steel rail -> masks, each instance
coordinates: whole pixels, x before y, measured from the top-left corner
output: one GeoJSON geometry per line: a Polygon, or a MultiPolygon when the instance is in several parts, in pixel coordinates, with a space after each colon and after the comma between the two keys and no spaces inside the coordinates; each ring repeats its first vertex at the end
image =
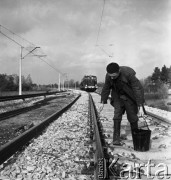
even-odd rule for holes
{"type": "Polygon", "coordinates": [[[94,158],[95,162],[94,179],[97,180],[107,179],[108,175],[107,164],[107,160],[105,156],[105,149],[103,140],[102,136],[102,130],[99,128],[101,128],[100,123],[98,119],[97,111],[92,97],[89,92],[89,109],[90,121],[92,121],[93,128],[94,132],[95,151],[94,158]]]}
{"type": "Polygon", "coordinates": [[[46,127],[63,113],[67,110],[78,100],[81,95],[79,94],[71,103],[67,105],[62,109],[61,110],[56,112],[49,117],[44,120],[39,124],[31,128],[30,129],[19,136],[15,138],[11,141],[0,147],[0,164],[1,164],[9,158],[16,152],[18,151],[32,139],[40,134],[46,127]]]}
{"type": "Polygon", "coordinates": [[[60,94],[62,95],[51,98],[47,98],[38,102],[31,106],[17,109],[1,113],[0,114],[0,121],[4,120],[8,118],[13,117],[22,113],[27,112],[34,109],[41,107],[42,105],[41,103],[50,101],[50,100],[58,98],[66,97],[66,93],[65,95],[60,94]]]}
{"type": "Polygon", "coordinates": [[[158,120],[163,121],[163,122],[168,124],[171,125],[171,121],[170,121],[166,118],[159,116],[146,110],[147,114],[148,115],[152,117],[152,118],[156,118],[158,120]]]}
{"type": "Polygon", "coordinates": [[[8,101],[13,100],[23,99],[23,100],[27,98],[37,97],[41,96],[45,96],[45,97],[49,95],[58,94],[65,92],[67,91],[60,91],[62,92],[56,91],[53,92],[41,93],[32,94],[22,95],[8,96],[1,96],[0,98],[0,102],[8,101]]]}

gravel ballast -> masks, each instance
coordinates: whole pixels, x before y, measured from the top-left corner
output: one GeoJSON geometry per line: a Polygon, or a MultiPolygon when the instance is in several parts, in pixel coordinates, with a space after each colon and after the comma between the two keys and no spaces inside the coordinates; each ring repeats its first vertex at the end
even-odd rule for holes
{"type": "Polygon", "coordinates": [[[51,124],[45,131],[42,135],[32,141],[22,152],[15,155],[9,159],[6,163],[2,164],[0,168],[0,179],[7,180],[7,179],[11,180],[15,179],[16,180],[28,179],[29,180],[47,179],[58,180],[64,179],[68,180],[85,179],[91,179],[91,177],[81,174],[82,169],[86,166],[88,166],[89,156],[89,148],[86,144],[87,138],[87,132],[88,110],[88,95],[86,92],[82,92],[82,96],[78,100],[70,109],[51,124]]]}
{"type": "Polygon", "coordinates": [[[70,93],[72,94],[65,96],[67,97],[59,97],[54,95],[54,97],[49,97],[41,101],[34,103],[34,101],[32,102],[33,106],[30,106],[30,110],[17,115],[15,115],[4,120],[0,121],[1,122],[0,131],[0,146],[1,146],[10,141],[24,132],[30,128],[40,123],[45,119],[52,115],[54,113],[61,110],[64,107],[75,99],[78,95],[79,94],[70,93]]]}

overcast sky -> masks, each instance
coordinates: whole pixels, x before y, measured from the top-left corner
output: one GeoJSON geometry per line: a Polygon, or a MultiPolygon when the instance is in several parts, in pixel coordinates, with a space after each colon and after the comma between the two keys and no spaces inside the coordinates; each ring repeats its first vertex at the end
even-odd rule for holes
{"type": "MultiPolygon", "coordinates": [[[[44,53],[48,56],[44,58],[48,64],[39,59],[38,57],[28,56],[24,58],[22,66],[24,76],[30,74],[34,83],[42,84],[54,83],[58,83],[58,72],[55,70],[59,70],[63,73],[67,73],[69,79],[80,80],[86,74],[92,74],[97,76],[99,81],[104,81],[106,65],[110,62],[116,62],[120,65],[124,65],[132,67],[137,73],[137,78],[144,78],[151,74],[155,67],[161,67],[165,64],[169,68],[171,63],[171,0],[105,0],[105,3],[99,36],[98,32],[104,1],[104,0],[0,0],[0,24],[39,47],[42,49],[35,51],[36,55],[44,53]]],[[[19,68],[20,46],[10,40],[6,37],[0,34],[0,73],[13,74],[18,74],[19,68]]],[[[1,27],[1,31],[11,38],[25,46],[25,41],[23,41],[15,35],[11,35],[8,31],[1,27]]],[[[24,55],[28,51],[23,51],[24,55]]]]}

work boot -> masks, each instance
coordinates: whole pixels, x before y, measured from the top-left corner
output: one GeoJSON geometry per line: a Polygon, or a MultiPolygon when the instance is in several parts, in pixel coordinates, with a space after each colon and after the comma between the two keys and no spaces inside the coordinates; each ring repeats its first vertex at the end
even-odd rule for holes
{"type": "Polygon", "coordinates": [[[137,129],[138,129],[138,121],[134,121],[136,122],[130,123],[131,127],[131,131],[133,131],[137,129]]]}
{"type": "Polygon", "coordinates": [[[114,121],[114,126],[113,139],[113,145],[121,145],[120,136],[120,131],[121,121],[114,121]]]}

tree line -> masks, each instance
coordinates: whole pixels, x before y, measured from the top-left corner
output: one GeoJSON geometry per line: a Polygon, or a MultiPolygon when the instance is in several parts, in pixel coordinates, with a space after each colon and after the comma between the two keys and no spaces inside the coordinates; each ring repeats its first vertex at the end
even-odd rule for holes
{"type": "Polygon", "coordinates": [[[144,88],[145,92],[157,92],[164,88],[167,89],[171,87],[171,65],[170,67],[166,67],[165,65],[160,69],[159,67],[155,67],[154,70],[151,75],[146,78],[143,80],[141,80],[142,84],[144,88]]]}
{"type": "MultiPolygon", "coordinates": [[[[19,76],[16,74],[9,75],[5,74],[0,74],[0,92],[9,91],[18,91],[19,87],[19,76]]],[[[53,89],[58,89],[58,85],[57,83],[53,84],[46,84],[40,85],[33,83],[32,79],[30,75],[30,74],[26,77],[22,76],[22,91],[45,91],[53,89]]],[[[79,83],[77,80],[76,82],[72,79],[65,81],[65,83],[64,87],[67,88],[72,88],[79,87],[79,83]]],[[[63,84],[61,82],[61,88],[63,88],[63,84]]]]}
{"type": "MultiPolygon", "coordinates": [[[[15,74],[12,75],[0,74],[0,91],[17,91],[19,87],[18,88],[19,80],[19,76],[15,74]]],[[[32,81],[31,76],[29,75],[25,78],[26,77],[22,76],[22,81],[23,82],[22,86],[23,90],[27,91],[32,89],[33,84],[32,81]]]]}

